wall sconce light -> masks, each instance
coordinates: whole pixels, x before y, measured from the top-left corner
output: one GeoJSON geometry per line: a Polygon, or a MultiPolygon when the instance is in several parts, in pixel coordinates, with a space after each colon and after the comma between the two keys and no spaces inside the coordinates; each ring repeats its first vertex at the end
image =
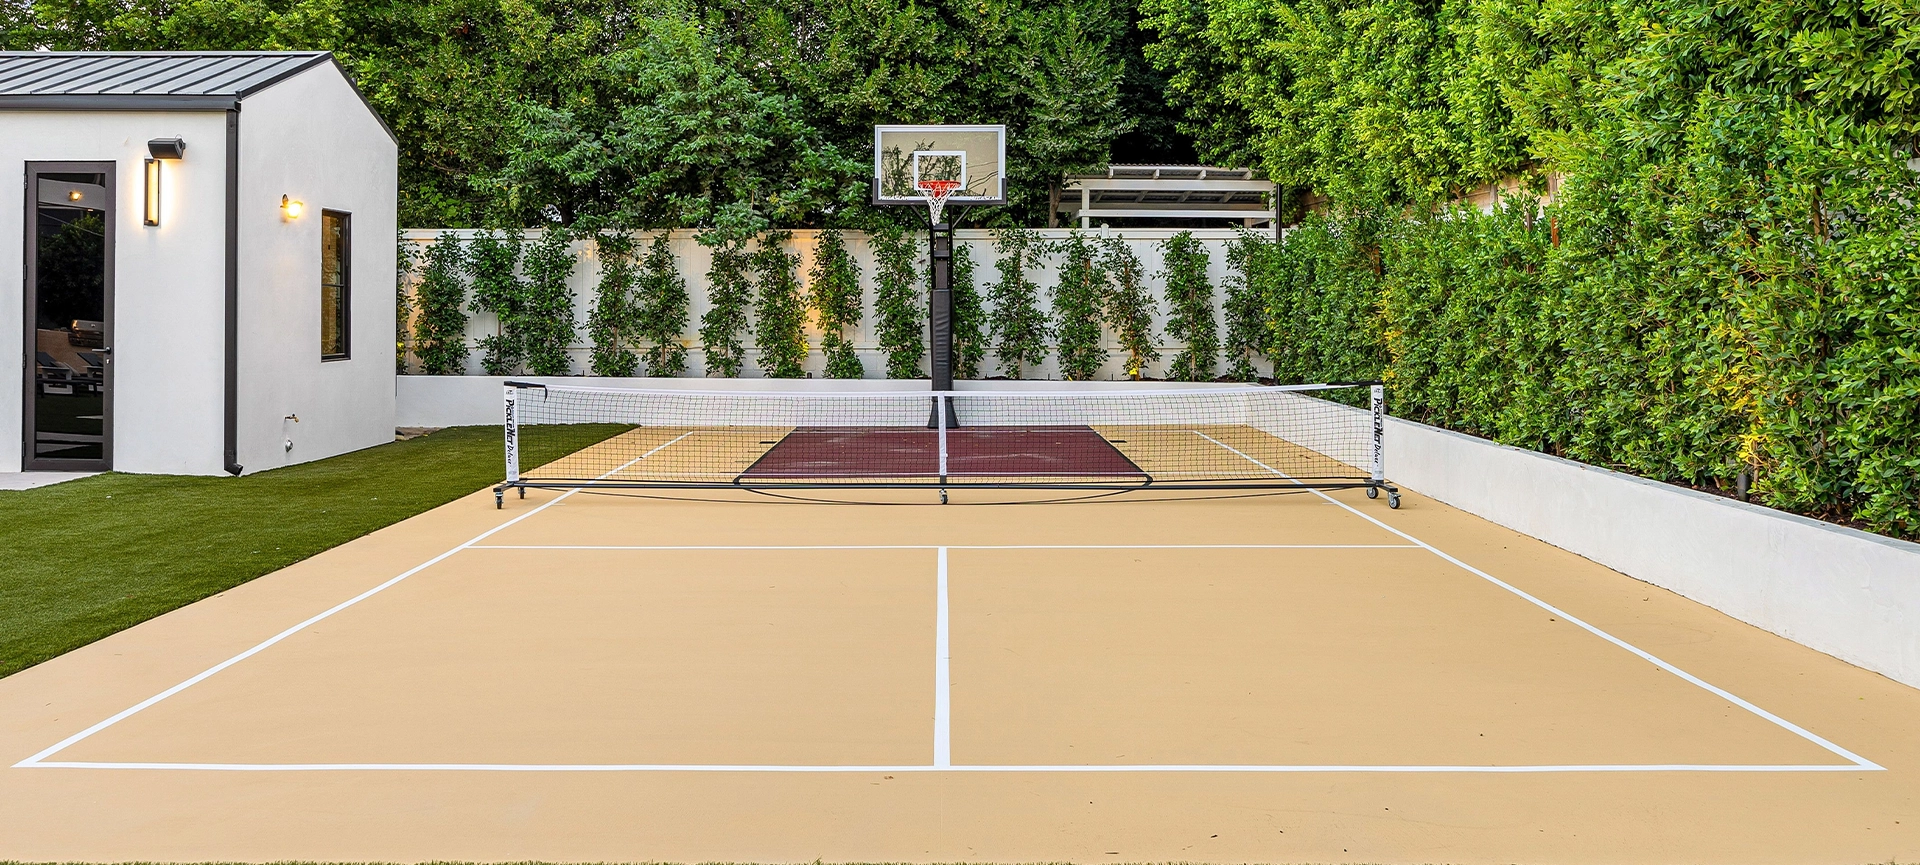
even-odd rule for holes
{"type": "Polygon", "coordinates": [[[304,210],[304,205],[302,201],[292,200],[287,195],[283,194],[280,206],[286,219],[296,219],[300,217],[304,210]]]}
{"type": "Polygon", "coordinates": [[[184,141],[179,138],[149,140],[150,157],[144,161],[144,179],[145,183],[143,221],[146,226],[158,226],[160,222],[161,188],[161,160],[182,159],[184,151],[184,141]]]}

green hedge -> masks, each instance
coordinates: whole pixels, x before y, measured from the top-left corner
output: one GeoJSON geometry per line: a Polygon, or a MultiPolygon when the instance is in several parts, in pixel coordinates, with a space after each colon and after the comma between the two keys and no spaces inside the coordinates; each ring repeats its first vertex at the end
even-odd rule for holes
{"type": "MultiPolygon", "coordinates": [[[[1905,537],[1920,536],[1920,273],[1912,245],[1920,225],[1898,197],[1920,202],[1920,187],[1902,165],[1890,164],[1870,183],[1837,201],[1842,186],[1788,184],[1743,220],[1719,214],[1613,213],[1593,199],[1634,200],[1598,182],[1569,186],[1551,207],[1524,196],[1485,214],[1471,207],[1415,216],[1372,210],[1308,218],[1280,244],[1263,243],[1246,258],[1246,278],[1263,302],[1267,353],[1281,381],[1384,377],[1397,415],[1636,474],[1727,491],[1748,490],[1756,501],[1905,537]],[[1812,220],[1814,188],[1824,188],[1827,218],[1812,220]]],[[[1844,169],[1859,180],[1859,161],[1844,169]]]]}

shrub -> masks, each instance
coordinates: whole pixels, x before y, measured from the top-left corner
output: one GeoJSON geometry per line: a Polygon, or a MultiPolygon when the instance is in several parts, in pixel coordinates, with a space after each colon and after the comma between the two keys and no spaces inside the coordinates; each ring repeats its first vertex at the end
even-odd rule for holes
{"type": "Polygon", "coordinates": [[[510,375],[517,371],[525,357],[525,287],[516,272],[522,252],[523,240],[518,232],[476,232],[469,246],[468,260],[473,292],[472,309],[476,312],[492,312],[496,318],[496,333],[481,338],[477,345],[483,351],[482,368],[489,375],[510,375]]]}
{"type": "Polygon", "coordinates": [[[572,233],[560,226],[550,226],[527,252],[524,265],[526,273],[524,305],[522,311],[523,346],[529,371],[540,376],[562,376],[572,374],[568,350],[577,336],[573,293],[566,283],[578,261],[571,247],[572,233]]]}
{"type": "Polygon", "coordinates": [[[1229,365],[1227,377],[1240,382],[1255,382],[1259,376],[1255,361],[1266,343],[1267,323],[1263,285],[1255,276],[1267,272],[1264,256],[1272,255],[1278,243],[1267,238],[1244,231],[1228,246],[1227,259],[1230,271],[1223,311],[1225,322],[1225,350],[1229,365]]]}
{"type": "Polygon", "coordinates": [[[970,246],[955,242],[951,262],[951,282],[950,286],[952,313],[953,374],[956,378],[967,379],[978,378],[988,343],[984,330],[988,320],[975,281],[975,270],[970,246]]]}
{"type": "Polygon", "coordinates": [[[1126,374],[1137,381],[1144,375],[1146,364],[1160,358],[1152,330],[1155,314],[1155,301],[1146,285],[1143,266],[1128,244],[1117,237],[1108,237],[1103,240],[1103,265],[1109,277],[1108,294],[1105,301],[1106,321],[1113,330],[1122,351],[1126,353],[1126,374]]]}

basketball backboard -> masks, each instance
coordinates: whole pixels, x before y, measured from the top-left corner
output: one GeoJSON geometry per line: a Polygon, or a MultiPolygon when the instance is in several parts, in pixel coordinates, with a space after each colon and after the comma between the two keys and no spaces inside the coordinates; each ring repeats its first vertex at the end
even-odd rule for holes
{"type": "Polygon", "coordinates": [[[927,202],[929,197],[924,184],[955,180],[960,184],[947,199],[953,204],[1005,204],[1005,125],[880,125],[874,130],[874,204],[901,205],[927,202]]]}

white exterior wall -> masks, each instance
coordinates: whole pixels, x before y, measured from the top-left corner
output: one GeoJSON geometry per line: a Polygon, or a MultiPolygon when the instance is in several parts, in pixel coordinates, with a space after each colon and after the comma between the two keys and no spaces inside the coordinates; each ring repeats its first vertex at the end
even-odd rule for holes
{"type": "Polygon", "coordinates": [[[221,472],[223,446],[225,113],[219,112],[5,111],[0,111],[0,276],[0,350],[6,358],[0,393],[0,472],[21,470],[23,387],[26,368],[24,285],[24,174],[26,161],[113,161],[116,166],[116,230],[112,308],[112,457],[115,470],[151,473],[215,474],[221,472]],[[161,225],[143,226],[144,162],[149,139],[172,137],[186,140],[185,158],[163,163],[161,225]]]}
{"type": "MultiPolygon", "coordinates": [[[[690,313],[684,336],[689,346],[687,377],[702,377],[706,371],[698,336],[700,318],[708,311],[706,274],[711,265],[710,249],[697,243],[697,230],[671,231],[670,246],[690,294],[690,313]]],[[[1164,299],[1163,256],[1158,244],[1181,231],[1177,229],[1115,229],[1142,262],[1148,288],[1159,304],[1153,331],[1160,339],[1161,360],[1147,365],[1147,376],[1161,376],[1181,345],[1166,338],[1167,306],[1164,299]]],[[[877,269],[868,237],[863,232],[846,232],[848,247],[860,270],[863,293],[863,318],[848,334],[870,379],[885,375],[885,354],[877,348],[878,322],[874,307],[877,269]]],[[[574,373],[588,375],[590,343],[585,327],[595,299],[600,266],[589,241],[574,242],[578,265],[568,282],[574,293],[576,333],[572,353],[574,373]]],[[[1208,255],[1218,331],[1224,340],[1224,308],[1228,245],[1240,235],[1231,229],[1192,230],[1208,255]]],[[[990,284],[999,278],[990,230],[967,229],[956,232],[956,245],[969,248],[975,268],[975,286],[985,302],[990,284]]],[[[796,269],[803,292],[809,284],[819,230],[795,230],[785,249],[801,258],[796,269]]],[[[1051,314],[1051,286],[1056,283],[1059,255],[1042,256],[1042,266],[1028,271],[1028,277],[1041,286],[1038,304],[1043,314],[1051,314]]],[[[1125,379],[1125,360],[1110,332],[1102,340],[1110,355],[1097,379],[1125,379]]],[[[420,252],[443,233],[470,239],[475,231],[426,229],[406,231],[406,237],[420,252]]],[[[820,349],[820,332],[810,326],[807,333],[810,351],[804,368],[815,377],[824,376],[825,362],[820,349]]],[[[469,341],[494,333],[498,325],[495,315],[469,312],[469,341]]],[[[1059,378],[1057,359],[1050,350],[1043,364],[1024,368],[1027,379],[1059,378]]],[[[743,340],[748,347],[741,377],[760,378],[750,325],[743,340]]],[[[918,263],[924,299],[927,268],[925,236],[920,234],[918,263]]],[[[996,356],[989,350],[981,368],[984,376],[1001,375],[996,356]]],[[[1068,238],[1070,229],[1042,229],[1035,232],[1050,242],[1068,238]]],[[[482,374],[478,349],[469,356],[468,374],[482,374]]],[[[637,235],[642,254],[654,234],[637,235]]],[[[538,230],[524,233],[529,244],[538,239],[538,230]]],[[[1263,374],[1270,369],[1263,359],[1256,362],[1263,374]]],[[[422,264],[416,262],[412,281],[417,281],[422,264]]],[[[1094,228],[1084,233],[1098,238],[1102,230],[1094,228]]],[[[922,375],[928,371],[923,357],[922,375]]]]}
{"type": "Polygon", "coordinates": [[[322,458],[393,440],[393,346],[396,270],[397,147],[333,64],[321,64],[253,95],[244,101],[240,117],[239,250],[240,278],[238,432],[238,461],[249,473],[322,458]],[[352,214],[349,359],[323,362],[320,358],[321,211],[326,208],[352,214]],[[297,219],[284,219],[279,206],[282,194],[304,203],[306,211],[297,219]]]}

